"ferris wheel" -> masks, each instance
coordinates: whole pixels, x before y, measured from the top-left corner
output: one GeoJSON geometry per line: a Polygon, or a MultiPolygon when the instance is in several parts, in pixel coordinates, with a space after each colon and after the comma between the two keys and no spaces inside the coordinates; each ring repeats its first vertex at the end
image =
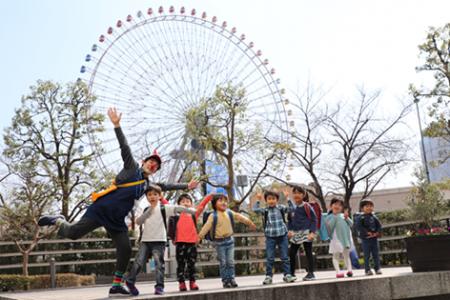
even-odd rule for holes
{"type": "MultiPolygon", "coordinates": [[[[245,34],[238,34],[235,27],[229,27],[226,21],[219,22],[216,16],[209,18],[205,12],[198,14],[195,8],[188,12],[183,6],[177,12],[172,5],[166,13],[162,6],[155,11],[151,8],[144,12],[140,11],[134,16],[130,15],[108,28],[105,34],[100,35],[97,43],[93,45],[81,69],[81,79],[87,83],[91,94],[97,98],[89,113],[105,113],[108,107],[114,106],[123,113],[121,124],[136,159],[141,159],[156,149],[161,156],[164,164],[161,175],[174,181],[181,177],[187,163],[179,153],[189,150],[190,144],[185,128],[186,112],[202,100],[213,96],[217,87],[230,83],[240,86],[245,89],[248,102],[247,115],[254,122],[260,122],[266,136],[275,141],[287,143],[289,138],[288,129],[289,125],[288,116],[290,112],[286,107],[288,100],[284,98],[284,90],[279,87],[280,80],[275,78],[275,69],[270,67],[268,60],[263,58],[261,50],[256,49],[254,43],[248,40],[245,34]]],[[[98,165],[103,172],[117,171],[121,166],[121,160],[117,142],[112,130],[106,130],[92,139],[91,147],[96,149],[98,165]]],[[[253,154],[242,153],[239,161],[238,172],[253,177],[256,169],[263,161],[253,154]]],[[[277,176],[282,176],[284,168],[284,161],[277,167],[277,176]]],[[[249,124],[239,124],[243,127],[253,125],[249,124]]]]}

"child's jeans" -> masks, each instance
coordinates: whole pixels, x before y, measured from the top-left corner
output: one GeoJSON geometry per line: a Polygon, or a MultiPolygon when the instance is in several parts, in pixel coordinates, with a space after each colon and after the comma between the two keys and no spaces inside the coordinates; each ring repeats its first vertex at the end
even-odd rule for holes
{"type": "Polygon", "coordinates": [[[290,274],[290,266],[288,254],[288,240],[287,235],[276,237],[266,237],[266,276],[273,277],[273,268],[275,257],[276,246],[278,246],[280,253],[280,257],[283,265],[283,271],[284,275],[290,274]]]}
{"type": "Polygon", "coordinates": [[[177,243],[176,246],[177,273],[177,278],[179,282],[185,282],[185,271],[187,271],[187,274],[190,281],[195,281],[195,272],[196,274],[195,265],[197,257],[197,249],[196,244],[190,243],[177,243]],[[187,270],[185,269],[187,264],[187,270]]]}
{"type": "Polygon", "coordinates": [[[368,239],[362,239],[362,245],[364,256],[365,271],[368,272],[370,269],[370,265],[369,263],[371,254],[374,261],[374,267],[375,271],[380,270],[379,247],[378,240],[377,238],[370,238],[368,239]]]}
{"type": "Polygon", "coordinates": [[[164,288],[164,280],[165,264],[164,257],[166,242],[141,242],[139,249],[132,267],[127,277],[127,281],[133,284],[136,282],[136,278],[140,271],[142,267],[146,264],[147,260],[151,257],[154,259],[155,263],[156,283],[155,288],[157,287],[164,288]]]}
{"type": "Polygon", "coordinates": [[[223,283],[233,280],[235,276],[234,255],[234,237],[230,237],[220,240],[214,241],[217,252],[217,257],[219,261],[219,265],[220,275],[223,283]]]}

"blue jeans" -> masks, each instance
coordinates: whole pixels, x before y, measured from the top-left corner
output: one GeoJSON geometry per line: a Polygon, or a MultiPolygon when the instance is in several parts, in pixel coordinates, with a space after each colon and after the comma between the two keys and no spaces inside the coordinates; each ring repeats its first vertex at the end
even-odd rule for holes
{"type": "Polygon", "coordinates": [[[283,271],[284,275],[290,274],[290,261],[288,255],[288,239],[287,235],[276,237],[266,237],[266,276],[273,277],[273,266],[275,258],[275,254],[276,246],[278,246],[280,250],[280,257],[283,265],[283,271]]]}
{"type": "Polygon", "coordinates": [[[377,238],[371,238],[369,239],[362,239],[362,245],[364,256],[365,271],[368,272],[370,269],[370,265],[369,263],[371,255],[374,261],[374,267],[375,271],[380,270],[379,247],[378,240],[377,238]]]}
{"type": "Polygon", "coordinates": [[[136,282],[136,278],[139,273],[141,269],[146,263],[151,256],[155,262],[156,283],[155,288],[157,287],[164,288],[164,281],[165,265],[164,256],[166,244],[165,242],[141,242],[139,249],[132,267],[126,279],[129,282],[134,284],[136,282]]]}
{"type": "Polygon", "coordinates": [[[235,276],[234,255],[234,240],[232,237],[221,241],[215,241],[215,245],[217,252],[217,257],[219,261],[219,265],[220,275],[223,283],[233,280],[235,276]]]}

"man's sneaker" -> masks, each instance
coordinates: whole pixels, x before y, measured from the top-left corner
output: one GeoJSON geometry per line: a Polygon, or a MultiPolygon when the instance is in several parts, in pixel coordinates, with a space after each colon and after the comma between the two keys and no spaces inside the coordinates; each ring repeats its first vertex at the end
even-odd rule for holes
{"type": "Polygon", "coordinates": [[[294,282],[295,280],[296,282],[297,278],[295,274],[291,274],[292,278],[294,278],[294,282]]]}
{"type": "Polygon", "coordinates": [[[65,217],[61,215],[54,215],[56,216],[48,215],[43,215],[38,221],[38,226],[51,226],[55,225],[57,220],[60,219],[65,220],[65,217]]]}
{"type": "Polygon", "coordinates": [[[375,271],[376,275],[382,275],[382,273],[380,269],[376,270],[375,271]]]}
{"type": "Polygon", "coordinates": [[[164,295],[164,289],[161,287],[156,287],[154,293],[156,295],[164,295]]]}
{"type": "Polygon", "coordinates": [[[289,283],[293,282],[297,279],[296,277],[291,275],[292,274],[288,274],[283,277],[283,281],[289,283]]]}
{"type": "Polygon", "coordinates": [[[128,289],[131,295],[136,296],[140,295],[139,294],[139,290],[136,288],[135,284],[131,283],[127,281],[125,282],[128,289]]]}
{"type": "Polygon", "coordinates": [[[263,285],[268,285],[272,284],[272,277],[270,276],[266,276],[263,282],[263,285]]]}
{"type": "Polygon", "coordinates": [[[186,283],[183,281],[181,282],[179,282],[179,291],[187,291],[186,283]]]}
{"type": "Polygon", "coordinates": [[[303,279],[303,281],[310,281],[315,280],[315,275],[312,273],[308,273],[303,279]]]}
{"type": "Polygon", "coordinates": [[[234,288],[238,287],[238,285],[235,280],[236,279],[231,279],[229,283],[230,283],[231,287],[234,288]]]}
{"type": "Polygon", "coordinates": [[[364,273],[368,276],[372,276],[373,274],[374,273],[370,270],[368,271],[367,271],[364,273]]]}
{"type": "Polygon", "coordinates": [[[192,290],[199,290],[199,287],[194,280],[191,280],[189,286],[191,291],[192,290]]]}
{"type": "Polygon", "coordinates": [[[109,291],[109,297],[117,297],[130,296],[130,292],[126,290],[123,286],[119,285],[121,286],[112,286],[109,291]]]}
{"type": "Polygon", "coordinates": [[[223,288],[231,288],[232,287],[230,282],[229,281],[225,281],[224,283],[223,281],[223,288]]]}
{"type": "Polygon", "coordinates": [[[351,271],[349,271],[346,273],[347,277],[352,277],[353,276],[353,272],[351,271]]]}
{"type": "Polygon", "coordinates": [[[339,272],[339,273],[336,274],[336,278],[344,278],[345,277],[344,273],[339,272]]]}

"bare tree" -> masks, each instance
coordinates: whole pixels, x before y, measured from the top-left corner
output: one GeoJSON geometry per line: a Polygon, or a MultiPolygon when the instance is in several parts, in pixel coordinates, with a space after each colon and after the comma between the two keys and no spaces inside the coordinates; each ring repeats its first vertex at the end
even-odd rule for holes
{"type": "Polygon", "coordinates": [[[294,145],[289,150],[292,157],[309,175],[312,181],[313,188],[309,190],[314,197],[318,200],[323,210],[326,210],[325,194],[323,188],[323,184],[321,176],[320,163],[327,143],[326,136],[326,128],[324,124],[327,120],[329,112],[327,107],[323,101],[327,94],[327,92],[320,88],[315,88],[312,84],[308,83],[305,92],[301,95],[298,91],[295,95],[296,101],[291,104],[298,110],[297,124],[290,133],[294,145]]]}
{"type": "Polygon", "coordinates": [[[400,131],[403,120],[410,110],[410,105],[404,106],[391,118],[386,115],[381,115],[378,103],[380,92],[368,94],[362,88],[358,89],[357,99],[349,105],[343,105],[344,101],[340,101],[335,107],[330,108],[328,104],[329,92],[308,84],[305,92],[296,94],[296,101],[292,104],[296,110],[295,126],[290,132],[291,137],[295,144],[290,146],[289,151],[293,160],[306,171],[310,178],[310,192],[320,202],[322,209],[326,210],[326,199],[329,194],[342,195],[346,206],[350,207],[350,199],[356,189],[363,191],[362,198],[368,197],[389,173],[397,169],[409,159],[408,135],[400,131]]]}
{"type": "Polygon", "coordinates": [[[378,114],[380,107],[378,103],[380,92],[368,94],[362,89],[358,89],[359,99],[354,111],[339,107],[335,113],[327,118],[326,124],[332,137],[330,141],[335,151],[334,159],[330,164],[330,175],[338,178],[344,197],[344,203],[348,208],[355,188],[360,187],[363,191],[362,198],[368,197],[373,191],[388,174],[409,160],[409,147],[407,143],[408,137],[405,131],[401,131],[404,118],[410,111],[412,105],[405,105],[391,118],[378,114]]]}

